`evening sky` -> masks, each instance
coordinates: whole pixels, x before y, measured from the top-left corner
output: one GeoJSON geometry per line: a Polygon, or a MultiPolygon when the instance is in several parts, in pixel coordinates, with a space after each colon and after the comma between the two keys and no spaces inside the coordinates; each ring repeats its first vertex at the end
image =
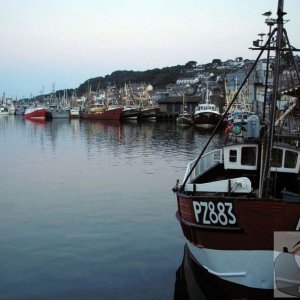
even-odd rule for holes
{"type": "MultiPolygon", "coordinates": [[[[0,0],[0,92],[14,98],[36,96],[42,92],[49,93],[55,83],[55,89],[75,88],[88,79],[109,74],[117,70],[130,70],[141,71],[186,63],[191,60],[201,63],[211,62],[215,58],[225,60],[240,57],[252,59],[256,57],[257,52],[249,50],[253,41],[259,38],[258,33],[267,33],[269,29],[264,23],[265,17],[261,14],[271,9],[273,18],[276,18],[277,0],[182,0],[53,0],[0,0]]],[[[290,21],[285,24],[292,45],[300,49],[299,18],[300,0],[284,0],[284,10],[289,13],[284,18],[290,21]]]]}

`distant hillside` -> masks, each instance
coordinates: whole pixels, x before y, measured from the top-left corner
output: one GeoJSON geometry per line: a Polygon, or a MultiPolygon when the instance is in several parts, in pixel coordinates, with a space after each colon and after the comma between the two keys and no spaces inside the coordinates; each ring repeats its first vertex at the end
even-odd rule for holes
{"type": "Polygon", "coordinates": [[[182,65],[176,65],[178,66],[166,67],[160,69],[158,68],[150,70],[142,71],[131,71],[119,70],[112,73],[104,77],[100,77],[92,78],[87,80],[78,87],[77,92],[78,95],[82,95],[88,91],[89,86],[93,92],[100,88],[105,88],[110,85],[115,85],[118,87],[124,86],[125,83],[138,83],[143,82],[151,84],[155,88],[164,87],[168,84],[172,83],[176,83],[176,80],[185,72],[186,66],[182,65]]]}
{"type": "MultiPolygon", "coordinates": [[[[151,84],[155,89],[160,88],[165,88],[168,84],[172,84],[176,83],[177,79],[184,77],[193,77],[200,71],[196,69],[197,63],[196,61],[190,61],[183,65],[178,65],[169,67],[157,68],[145,71],[119,70],[115,71],[109,75],[92,78],[88,79],[77,88],[67,90],[68,96],[71,96],[75,91],[78,97],[79,97],[87,93],[89,90],[94,91],[101,89],[105,89],[109,86],[113,85],[119,88],[125,85],[125,83],[144,83],[151,84]]],[[[202,71],[210,74],[212,73],[216,76],[232,71],[236,68],[229,67],[231,66],[222,69],[218,69],[218,65],[222,64],[221,60],[215,58],[212,63],[205,64],[202,71]]],[[[64,90],[60,90],[56,91],[56,96],[63,95],[64,90]]]]}

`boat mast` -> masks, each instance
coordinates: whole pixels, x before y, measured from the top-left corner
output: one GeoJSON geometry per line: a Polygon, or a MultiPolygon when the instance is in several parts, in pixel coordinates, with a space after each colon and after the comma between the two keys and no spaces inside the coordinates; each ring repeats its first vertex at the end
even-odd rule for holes
{"type": "Polygon", "coordinates": [[[206,93],[205,104],[208,104],[209,102],[209,88],[208,79],[207,77],[206,86],[206,93]]]}
{"type": "Polygon", "coordinates": [[[271,169],[271,162],[273,143],[274,136],[275,114],[277,98],[279,79],[279,72],[280,54],[283,42],[283,17],[284,13],[283,8],[284,0],[278,0],[278,4],[277,15],[278,15],[277,22],[277,32],[275,52],[274,71],[274,77],[272,94],[273,100],[271,103],[270,119],[269,128],[269,134],[267,142],[266,149],[265,165],[263,175],[263,182],[265,182],[262,187],[262,196],[266,197],[270,196],[270,187],[271,179],[270,181],[271,169]]]}
{"type": "MultiPolygon", "coordinates": [[[[264,123],[265,119],[266,106],[267,100],[267,96],[269,83],[269,79],[270,61],[270,46],[267,51],[267,56],[266,69],[265,88],[264,94],[263,113],[262,120],[264,123]]],[[[271,30],[273,25],[277,24],[276,23],[276,20],[275,20],[270,17],[271,13],[272,12],[268,12],[262,15],[265,15],[270,18],[267,18],[265,22],[269,27],[269,31],[268,36],[271,36],[272,32],[271,30]]],[[[271,44],[270,45],[271,47],[271,44]]]]}

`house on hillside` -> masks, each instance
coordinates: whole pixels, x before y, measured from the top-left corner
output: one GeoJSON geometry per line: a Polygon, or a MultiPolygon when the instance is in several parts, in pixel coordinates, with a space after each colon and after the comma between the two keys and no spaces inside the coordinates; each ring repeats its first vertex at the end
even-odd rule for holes
{"type": "MultiPolygon", "coordinates": [[[[249,100],[249,103],[252,104],[254,110],[259,113],[262,113],[263,110],[266,81],[267,71],[267,64],[264,60],[260,60],[257,64],[255,70],[250,74],[249,79],[249,92],[248,96],[249,100]]],[[[272,69],[269,68],[268,80],[268,84],[270,87],[273,81],[273,73],[272,69]]]]}

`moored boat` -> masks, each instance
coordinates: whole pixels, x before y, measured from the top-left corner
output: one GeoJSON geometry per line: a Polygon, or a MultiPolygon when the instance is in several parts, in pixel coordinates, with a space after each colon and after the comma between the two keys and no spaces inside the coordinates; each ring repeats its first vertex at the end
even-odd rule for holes
{"type": "Polygon", "coordinates": [[[20,104],[22,105],[18,105],[16,109],[15,114],[18,115],[22,116],[24,115],[25,111],[28,106],[23,104],[24,105],[20,104]]]}
{"type": "Polygon", "coordinates": [[[16,109],[13,103],[11,103],[8,108],[10,116],[11,115],[15,115],[16,111],[16,109]]]}
{"type": "Polygon", "coordinates": [[[103,120],[120,120],[123,109],[122,107],[104,107],[102,108],[98,108],[100,109],[82,111],[80,115],[81,118],[84,119],[103,120]]]}
{"type": "Polygon", "coordinates": [[[139,113],[140,110],[138,106],[135,101],[134,96],[131,90],[130,85],[125,84],[123,89],[123,93],[120,98],[121,98],[121,102],[123,107],[123,109],[121,117],[122,120],[137,120],[139,113]]]}
{"type": "Polygon", "coordinates": [[[5,115],[9,115],[9,111],[7,107],[1,106],[0,109],[0,115],[4,116],[5,115]]]}
{"type": "Polygon", "coordinates": [[[58,109],[56,110],[51,112],[52,118],[55,119],[65,119],[70,117],[70,110],[68,109],[58,109]]]}
{"type": "Polygon", "coordinates": [[[121,115],[121,119],[124,120],[137,120],[139,114],[139,110],[136,106],[132,106],[128,105],[130,106],[123,106],[123,110],[121,115]]]}
{"type": "Polygon", "coordinates": [[[67,99],[67,94],[65,90],[62,98],[60,99],[57,98],[53,87],[53,91],[51,95],[49,100],[49,104],[47,108],[48,109],[50,114],[51,114],[51,118],[56,119],[62,119],[69,118],[70,116],[70,111],[69,102],[67,99]]]}
{"type": "MultiPolygon", "coordinates": [[[[245,91],[240,91],[236,100],[230,107],[230,108],[224,119],[225,125],[232,125],[233,127],[237,126],[240,127],[245,124],[246,120],[254,113],[250,106],[248,102],[248,97],[245,91]]],[[[230,103],[237,93],[238,88],[237,85],[237,77],[235,80],[236,83],[234,91],[227,91],[227,87],[226,80],[225,81],[225,98],[226,104],[224,108],[225,112],[230,103]]]]}
{"type": "Polygon", "coordinates": [[[25,109],[24,116],[25,119],[41,119],[46,120],[44,119],[48,118],[49,113],[47,109],[44,107],[29,107],[25,109]]]}
{"type": "Polygon", "coordinates": [[[185,107],[184,94],[183,97],[182,111],[176,119],[176,122],[177,126],[184,127],[186,127],[192,125],[192,118],[190,114],[186,111],[185,107]]]}
{"type": "Polygon", "coordinates": [[[192,124],[192,119],[189,113],[185,111],[184,111],[176,118],[176,122],[177,126],[185,127],[193,125],[192,124]]]}
{"type": "Polygon", "coordinates": [[[52,118],[55,119],[65,119],[70,117],[70,109],[67,107],[58,107],[51,111],[52,118]]]}
{"type": "Polygon", "coordinates": [[[208,129],[213,128],[217,125],[221,117],[221,115],[217,106],[210,101],[208,83],[207,81],[206,94],[205,103],[199,103],[196,107],[193,116],[193,124],[197,127],[208,129]]]}
{"type": "Polygon", "coordinates": [[[80,116],[80,112],[81,110],[79,106],[73,106],[75,107],[71,107],[70,110],[70,118],[79,118],[80,116]]]}
{"type": "Polygon", "coordinates": [[[144,106],[142,107],[141,107],[138,115],[138,119],[141,120],[156,120],[157,117],[159,112],[159,108],[157,108],[153,106],[149,106],[149,107],[144,106]]]}
{"type": "MultiPolygon", "coordinates": [[[[221,290],[223,299],[272,299],[279,282],[284,285],[286,291],[296,290],[300,286],[299,269],[296,275],[288,265],[284,273],[276,270],[280,275],[274,278],[274,258],[287,251],[287,247],[278,248],[275,244],[276,233],[300,233],[300,163],[299,132],[295,135],[279,132],[275,126],[276,101],[278,93],[279,67],[280,55],[284,52],[290,52],[292,48],[289,44],[283,44],[282,40],[288,40],[286,32],[283,28],[283,0],[278,0],[278,12],[277,27],[270,35],[265,45],[260,48],[261,52],[244,81],[251,73],[264,50],[268,48],[275,35],[277,43],[270,48],[275,50],[274,79],[272,95],[277,95],[271,100],[270,119],[261,121],[257,115],[250,115],[246,121],[245,130],[238,140],[233,134],[221,148],[206,152],[209,144],[237,96],[236,95],[219,121],[208,141],[197,158],[188,164],[182,184],[177,183],[173,189],[176,193],[178,211],[176,215],[185,237],[190,261],[199,275],[213,283],[216,290],[221,290]]],[[[290,250],[289,255],[295,255],[290,250]]],[[[294,242],[296,246],[299,239],[294,242]]]]}

